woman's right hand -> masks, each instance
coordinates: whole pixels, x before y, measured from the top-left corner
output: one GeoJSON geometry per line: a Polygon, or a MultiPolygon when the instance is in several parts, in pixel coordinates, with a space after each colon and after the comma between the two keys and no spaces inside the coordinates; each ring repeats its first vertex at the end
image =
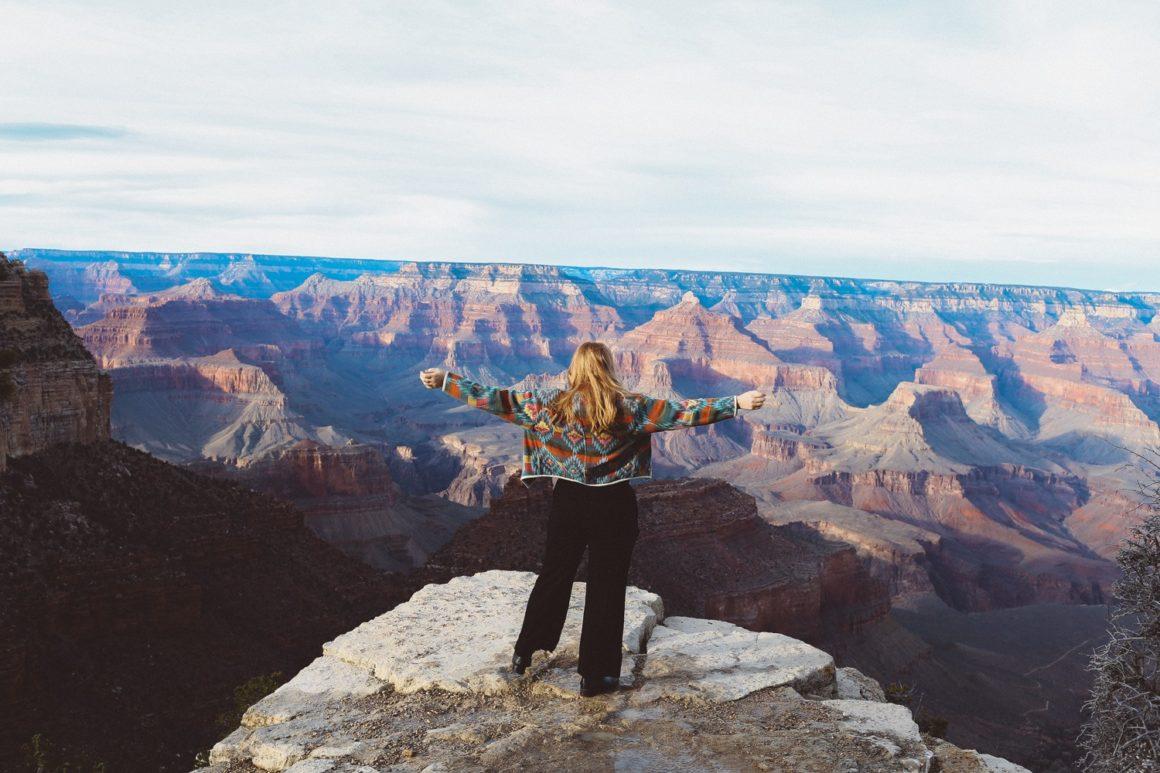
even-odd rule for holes
{"type": "Polygon", "coordinates": [[[765,400],[765,395],[762,391],[756,390],[752,390],[742,394],[737,397],[737,406],[744,410],[755,410],[761,408],[765,400]]]}
{"type": "Polygon", "coordinates": [[[419,377],[424,386],[429,389],[442,388],[445,375],[444,371],[438,368],[428,368],[419,372],[419,377]]]}

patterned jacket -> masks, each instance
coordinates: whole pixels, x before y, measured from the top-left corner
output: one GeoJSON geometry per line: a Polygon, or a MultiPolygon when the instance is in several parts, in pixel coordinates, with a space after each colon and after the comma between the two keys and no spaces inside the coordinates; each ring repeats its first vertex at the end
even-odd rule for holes
{"type": "Polygon", "coordinates": [[[547,407],[559,392],[558,388],[516,390],[484,385],[448,371],[443,382],[442,391],[469,405],[496,415],[524,428],[522,479],[537,477],[559,477],[589,485],[605,485],[631,479],[651,477],[651,435],[656,432],[705,425],[735,416],[738,410],[735,396],[674,401],[636,395],[626,398],[621,418],[607,431],[597,433],[580,423],[562,425],[554,424],[547,407]]]}

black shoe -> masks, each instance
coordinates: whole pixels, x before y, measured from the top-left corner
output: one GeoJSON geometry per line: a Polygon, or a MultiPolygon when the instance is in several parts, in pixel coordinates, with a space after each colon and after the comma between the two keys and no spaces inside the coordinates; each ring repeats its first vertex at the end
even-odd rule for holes
{"type": "Polygon", "coordinates": [[[531,655],[522,655],[514,652],[511,663],[511,672],[517,675],[523,675],[530,664],[532,659],[531,655]]]}
{"type": "Polygon", "coordinates": [[[614,676],[592,677],[592,678],[581,676],[580,695],[584,697],[593,697],[599,695],[618,691],[620,687],[620,682],[619,677],[614,676]]]}

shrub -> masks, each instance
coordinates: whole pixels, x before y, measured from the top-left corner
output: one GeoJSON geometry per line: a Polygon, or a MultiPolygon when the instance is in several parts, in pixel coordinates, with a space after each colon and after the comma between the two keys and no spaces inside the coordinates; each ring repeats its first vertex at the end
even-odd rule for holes
{"type": "Polygon", "coordinates": [[[24,757],[25,770],[36,773],[107,773],[108,768],[104,762],[92,760],[88,753],[74,753],[63,750],[42,734],[38,733],[31,737],[29,741],[21,747],[24,757]]]}
{"type": "Polygon", "coordinates": [[[911,684],[900,681],[894,681],[884,686],[884,694],[888,702],[910,707],[915,699],[915,687],[911,684]]]}
{"type": "Polygon", "coordinates": [[[950,722],[947,718],[930,713],[923,708],[923,701],[921,696],[914,685],[903,681],[893,681],[883,687],[886,701],[905,706],[911,709],[916,723],[922,733],[944,739],[950,722]]]}
{"type": "Polygon", "coordinates": [[[1111,617],[1108,641],[1094,651],[1089,667],[1095,676],[1091,697],[1084,706],[1090,716],[1079,738],[1086,769],[1100,773],[1160,770],[1160,451],[1142,456],[1147,476],[1139,486],[1148,510],[1145,517],[1130,533],[1116,558],[1123,574],[1114,587],[1115,605],[1111,617]]]}
{"type": "Polygon", "coordinates": [[[279,672],[254,677],[239,685],[233,691],[233,705],[230,709],[219,714],[215,721],[222,730],[231,731],[241,723],[242,716],[249,707],[271,693],[280,686],[283,680],[283,674],[279,672]]]}

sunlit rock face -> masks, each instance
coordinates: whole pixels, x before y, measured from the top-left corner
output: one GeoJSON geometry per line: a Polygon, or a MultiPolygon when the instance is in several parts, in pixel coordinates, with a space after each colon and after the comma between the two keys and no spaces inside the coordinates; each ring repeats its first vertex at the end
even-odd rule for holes
{"type": "Polygon", "coordinates": [[[490,571],[422,588],[407,602],[322,646],[323,654],[282,687],[247,710],[240,727],[212,748],[209,770],[340,770],[355,766],[420,770],[493,769],[615,769],[628,765],[680,770],[759,769],[835,770],[836,759],[865,770],[1018,771],[1025,770],[1004,760],[924,738],[906,707],[883,702],[881,687],[853,669],[836,669],[830,654],[795,639],[775,633],[756,633],[725,622],[667,615],[661,596],[628,587],[621,691],[591,699],[578,698],[574,669],[582,615],[583,583],[576,583],[560,644],[554,652],[538,654],[525,677],[515,678],[506,667],[534,575],[524,572],[490,571]]]}
{"type": "Polygon", "coordinates": [[[271,302],[244,298],[219,292],[208,280],[196,280],[188,284],[175,287],[156,294],[130,295],[104,299],[105,313],[102,318],[78,329],[87,348],[97,357],[102,367],[108,368],[136,361],[170,357],[207,356],[229,348],[238,349],[265,344],[277,344],[289,349],[300,349],[309,345],[295,323],[281,315],[271,302]]]}
{"type": "Polygon", "coordinates": [[[28,270],[0,255],[0,472],[5,468],[7,458],[31,454],[61,443],[90,443],[109,438],[112,394],[108,377],[100,372],[92,356],[84,347],[53,305],[46,275],[28,270]]]}

